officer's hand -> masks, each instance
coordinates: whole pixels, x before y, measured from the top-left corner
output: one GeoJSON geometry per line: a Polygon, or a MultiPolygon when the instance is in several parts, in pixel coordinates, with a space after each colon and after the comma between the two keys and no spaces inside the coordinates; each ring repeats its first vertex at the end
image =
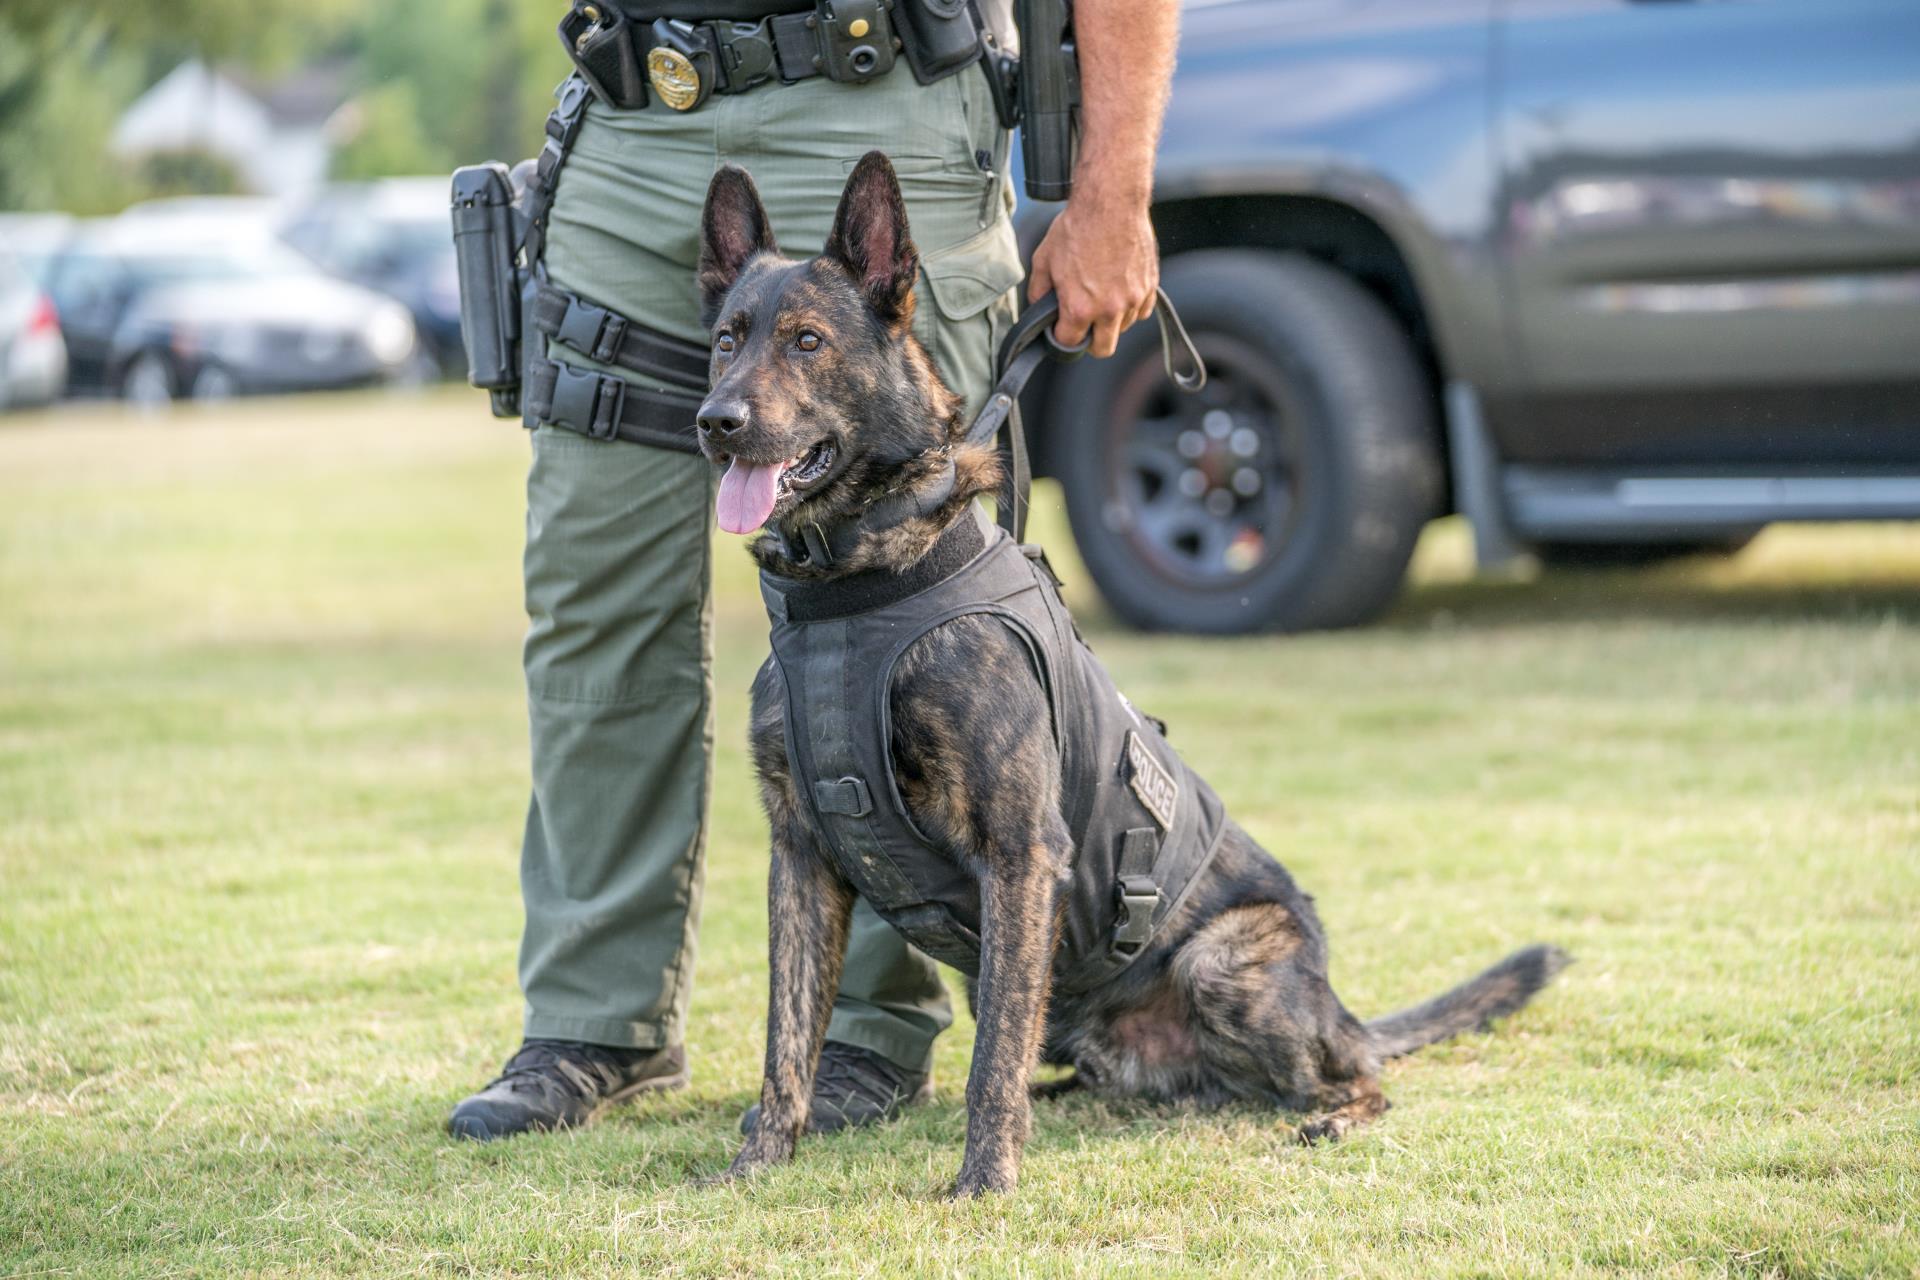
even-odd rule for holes
{"type": "Polygon", "coordinates": [[[1158,280],[1158,255],[1144,188],[1137,194],[1115,192],[1093,181],[1079,181],[1065,208],[1055,219],[1033,257],[1028,293],[1030,302],[1052,290],[1057,294],[1061,312],[1053,333],[1060,343],[1071,347],[1092,333],[1091,355],[1102,357],[1113,355],[1120,333],[1152,312],[1158,280]]]}

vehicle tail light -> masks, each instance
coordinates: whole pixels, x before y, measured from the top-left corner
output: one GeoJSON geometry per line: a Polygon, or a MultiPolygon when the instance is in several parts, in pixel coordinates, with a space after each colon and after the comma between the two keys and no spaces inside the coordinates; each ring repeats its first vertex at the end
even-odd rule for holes
{"type": "Polygon", "coordinates": [[[59,327],[58,314],[50,297],[41,294],[26,324],[26,333],[31,334],[39,334],[57,331],[59,327]]]}

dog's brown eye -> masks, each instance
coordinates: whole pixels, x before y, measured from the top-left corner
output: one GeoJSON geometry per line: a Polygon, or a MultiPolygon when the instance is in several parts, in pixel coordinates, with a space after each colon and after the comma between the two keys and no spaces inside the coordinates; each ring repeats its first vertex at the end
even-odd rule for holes
{"type": "Polygon", "coordinates": [[[799,348],[804,351],[815,351],[820,345],[820,339],[818,335],[810,331],[804,331],[798,337],[796,341],[799,348]]]}
{"type": "Polygon", "coordinates": [[[730,353],[734,350],[735,342],[731,334],[723,333],[716,338],[715,343],[716,350],[724,354],[730,353]]]}

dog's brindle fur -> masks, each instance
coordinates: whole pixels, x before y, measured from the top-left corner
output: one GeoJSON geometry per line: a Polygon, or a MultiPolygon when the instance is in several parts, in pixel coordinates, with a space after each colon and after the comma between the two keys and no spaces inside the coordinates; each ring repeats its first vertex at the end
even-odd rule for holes
{"type": "MultiPolygon", "coordinates": [[[[890,692],[892,756],[909,816],[941,849],[979,879],[982,911],[981,970],[972,989],[979,1024],[969,1082],[966,1148],[955,1194],[1011,1189],[1030,1122],[1029,1079],[1037,1061],[1073,1065],[1074,1075],[1044,1092],[1084,1087],[1108,1093],[1212,1103],[1249,1098],[1312,1114],[1300,1139],[1335,1138],[1385,1111],[1380,1062],[1515,1011],[1566,961],[1556,948],[1531,947],[1439,999],[1367,1025],[1347,1011],[1328,984],[1326,940],[1310,899],[1275,860],[1230,822],[1217,855],[1146,953],[1114,980],[1078,996],[1049,1000],[1050,967],[1074,850],[1061,810],[1061,775],[1044,691],[1022,646],[1000,623],[976,614],[937,626],[901,656],[890,692]]],[[[793,460],[825,441],[832,464],[803,486],[783,486],[769,523],[794,547],[806,522],[841,528],[884,494],[934,485],[950,458],[959,481],[932,514],[863,535],[830,565],[791,561],[774,538],[752,544],[761,566],[793,579],[909,566],[1000,477],[993,451],[965,444],[962,408],[910,331],[918,261],[892,166],[876,151],[851,174],[823,255],[800,263],[780,257],[750,178],[732,167],[715,174],[704,211],[699,283],[715,346],[711,394],[701,413],[701,447],[714,462],[793,460]]],[[[854,894],[823,850],[797,801],[783,737],[784,691],[771,659],[752,685],[751,747],[771,830],[770,920],[771,992],[761,1119],[725,1176],[738,1176],[789,1157],[808,1122],[811,1086],[841,968],[854,894]]]]}

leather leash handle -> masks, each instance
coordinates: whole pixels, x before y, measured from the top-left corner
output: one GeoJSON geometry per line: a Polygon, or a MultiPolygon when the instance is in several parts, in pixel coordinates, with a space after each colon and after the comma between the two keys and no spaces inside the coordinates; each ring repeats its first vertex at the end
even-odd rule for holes
{"type": "Polygon", "coordinates": [[[1091,332],[1078,344],[1070,347],[1061,344],[1052,332],[1059,313],[1059,302],[1056,294],[1050,291],[1021,312],[1002,342],[996,361],[996,367],[1004,372],[1011,364],[1013,359],[1043,336],[1053,358],[1066,362],[1076,359],[1087,352],[1091,344],[1091,332]]]}
{"type": "Polygon", "coordinates": [[[1165,291],[1156,285],[1156,304],[1154,310],[1162,345],[1163,366],[1168,377],[1180,391],[1192,395],[1205,387],[1208,375],[1205,363],[1165,291]],[[1186,359],[1187,368],[1184,372],[1176,370],[1174,348],[1176,340],[1186,359]]]}
{"type": "MultiPolygon", "coordinates": [[[[998,502],[998,522],[1018,542],[1023,542],[1030,492],[1031,468],[1017,400],[1038,367],[1048,359],[1069,363],[1085,354],[1091,345],[1091,334],[1074,346],[1061,345],[1052,331],[1060,310],[1057,296],[1051,291],[1022,311],[1003,341],[995,360],[999,375],[985,407],[968,429],[966,441],[979,444],[994,438],[1010,457],[998,502]]],[[[1178,390],[1191,394],[1204,387],[1207,375],[1204,363],[1165,292],[1156,288],[1155,313],[1161,337],[1164,369],[1178,390]],[[1175,342],[1186,356],[1186,370],[1175,370],[1175,342]]]]}

